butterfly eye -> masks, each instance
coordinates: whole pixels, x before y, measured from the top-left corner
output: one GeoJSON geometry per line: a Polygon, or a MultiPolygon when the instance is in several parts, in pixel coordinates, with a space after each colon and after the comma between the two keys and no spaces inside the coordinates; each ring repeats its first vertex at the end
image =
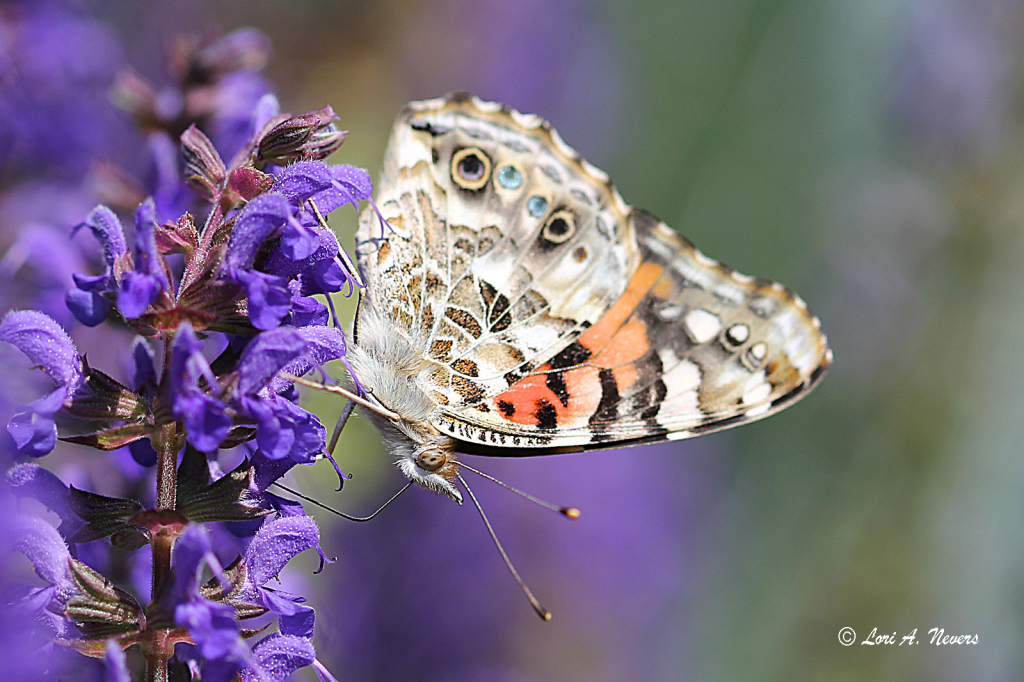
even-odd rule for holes
{"type": "Polygon", "coordinates": [[[477,148],[463,148],[455,153],[452,158],[451,175],[456,184],[464,189],[475,191],[484,187],[489,179],[491,168],[491,162],[488,156],[481,150],[477,148]]]}
{"type": "Polygon", "coordinates": [[[429,472],[436,472],[447,462],[446,458],[440,450],[432,449],[420,453],[416,459],[417,465],[422,469],[429,472]]]}
{"type": "Polygon", "coordinates": [[[555,244],[560,244],[568,240],[573,234],[575,230],[575,218],[572,213],[566,210],[561,210],[552,214],[546,223],[542,232],[542,236],[548,241],[555,244]]]}

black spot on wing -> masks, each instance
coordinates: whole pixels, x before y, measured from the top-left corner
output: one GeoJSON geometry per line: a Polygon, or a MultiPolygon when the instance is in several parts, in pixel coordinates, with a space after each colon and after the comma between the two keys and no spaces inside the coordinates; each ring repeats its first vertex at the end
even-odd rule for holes
{"type": "Polygon", "coordinates": [[[514,404],[510,403],[506,401],[497,401],[497,407],[505,417],[513,417],[516,411],[514,404]]]}
{"type": "Polygon", "coordinates": [[[573,342],[550,360],[551,366],[556,369],[570,368],[584,364],[590,359],[592,355],[591,351],[577,342],[573,342]]]}
{"type": "Polygon", "coordinates": [[[570,396],[565,383],[563,373],[559,372],[549,372],[546,377],[546,385],[559,400],[565,408],[568,406],[570,396]]]}
{"type": "Polygon", "coordinates": [[[601,369],[599,373],[599,377],[602,393],[597,409],[590,419],[590,423],[607,421],[615,417],[617,413],[616,410],[620,398],[617,384],[612,369],[601,369]]]}
{"type": "Polygon", "coordinates": [[[537,404],[534,416],[537,420],[539,428],[543,430],[555,430],[557,427],[557,413],[555,407],[545,399],[541,399],[537,404]]]}

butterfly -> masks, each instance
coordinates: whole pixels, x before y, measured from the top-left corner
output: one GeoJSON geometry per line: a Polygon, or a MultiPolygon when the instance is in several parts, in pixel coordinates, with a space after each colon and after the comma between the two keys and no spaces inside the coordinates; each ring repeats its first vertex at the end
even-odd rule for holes
{"type": "Polygon", "coordinates": [[[402,472],[414,483],[460,502],[458,453],[506,456],[528,456],[682,439],[743,424],[773,414],[806,395],[822,378],[833,357],[819,323],[801,299],[780,284],[743,275],[709,258],[654,216],[626,204],[605,174],[580,157],[545,120],[462,92],[442,98],[410,103],[396,118],[377,191],[379,215],[369,208],[361,215],[356,237],[356,261],[367,286],[358,307],[349,357],[355,376],[392,418],[369,412],[402,472]]]}

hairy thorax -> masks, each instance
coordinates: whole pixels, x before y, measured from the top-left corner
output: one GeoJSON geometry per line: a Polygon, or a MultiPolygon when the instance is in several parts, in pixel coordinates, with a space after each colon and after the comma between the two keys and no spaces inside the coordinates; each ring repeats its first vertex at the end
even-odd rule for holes
{"type": "Polygon", "coordinates": [[[380,315],[369,300],[365,298],[361,301],[355,338],[356,344],[349,352],[348,358],[358,379],[380,404],[399,415],[401,419],[394,421],[368,410],[364,411],[381,432],[388,449],[395,459],[396,464],[408,478],[422,487],[444,494],[461,503],[463,498],[454,484],[458,472],[453,440],[434,426],[432,421],[439,406],[418,386],[417,378],[430,364],[412,342],[380,315]]]}

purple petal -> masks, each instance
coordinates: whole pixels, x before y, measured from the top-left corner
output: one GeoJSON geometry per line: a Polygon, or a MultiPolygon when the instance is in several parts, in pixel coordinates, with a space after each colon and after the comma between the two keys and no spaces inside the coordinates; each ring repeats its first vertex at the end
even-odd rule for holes
{"type": "Polygon", "coordinates": [[[174,406],[174,414],[182,419],[186,428],[188,441],[199,451],[206,453],[215,451],[227,436],[233,425],[232,419],[228,416],[224,404],[209,395],[196,391],[176,398],[174,406]]]}
{"type": "Polygon", "coordinates": [[[351,280],[339,263],[335,260],[323,260],[314,264],[310,271],[310,277],[303,280],[304,285],[311,280],[315,285],[315,293],[329,293],[341,291],[346,284],[350,284],[351,280]]]}
{"type": "Polygon", "coordinates": [[[288,456],[300,464],[312,463],[325,446],[326,430],[315,416],[280,396],[274,395],[260,401],[250,398],[244,404],[246,413],[258,421],[257,445],[270,460],[288,456]]]}
{"type": "Polygon", "coordinates": [[[314,298],[310,297],[293,297],[291,303],[291,315],[290,324],[295,327],[303,328],[311,326],[323,326],[327,324],[330,318],[327,306],[314,298]]]}
{"type": "Polygon", "coordinates": [[[272,118],[280,112],[280,106],[277,97],[272,93],[267,93],[260,98],[255,108],[253,116],[253,130],[257,131],[261,131],[266,124],[272,118]]]}
{"type": "Polygon", "coordinates": [[[112,210],[102,205],[98,205],[89,213],[84,222],[72,228],[72,236],[79,228],[88,227],[101,246],[104,254],[104,259],[108,268],[112,268],[117,257],[124,255],[127,251],[126,243],[123,229],[117,217],[112,210]]]}
{"type": "Polygon", "coordinates": [[[315,620],[315,614],[313,608],[297,602],[295,598],[273,590],[262,588],[260,592],[264,606],[279,616],[279,629],[282,634],[304,637],[312,637],[315,620]]]}
{"type": "Polygon", "coordinates": [[[332,187],[333,181],[329,168],[326,164],[316,161],[303,161],[290,165],[278,174],[273,191],[283,194],[292,204],[297,205],[332,187]]]}
{"type": "Polygon", "coordinates": [[[372,183],[369,175],[366,170],[357,167],[346,165],[335,165],[330,167],[330,173],[336,185],[342,187],[357,200],[369,200],[372,196],[372,183]]]}
{"type": "Polygon", "coordinates": [[[126,273],[122,279],[117,299],[117,307],[124,317],[128,319],[134,319],[142,315],[157,298],[164,289],[159,277],[138,271],[132,271],[126,273]]]}
{"type": "MultiPolygon", "coordinates": [[[[321,326],[303,326],[298,329],[306,341],[306,348],[302,356],[290,362],[281,371],[295,376],[302,376],[311,369],[330,361],[342,358],[346,353],[346,343],[344,334],[339,328],[321,326]]],[[[291,383],[280,377],[271,382],[271,392],[280,393],[291,383]]]]}
{"type": "Polygon", "coordinates": [[[167,285],[162,268],[159,262],[159,254],[156,242],[156,207],[153,198],[148,198],[137,207],[135,215],[136,237],[134,268],[136,272],[155,276],[161,285],[167,285]]]}
{"type": "Polygon", "coordinates": [[[276,634],[265,638],[253,647],[253,661],[250,668],[244,669],[241,674],[244,682],[282,682],[298,669],[312,664],[315,659],[315,649],[309,639],[290,635],[276,634]]]}
{"type": "Polygon", "coordinates": [[[280,245],[281,252],[289,259],[295,261],[301,261],[312,255],[320,247],[320,241],[315,231],[302,225],[299,221],[289,216],[289,219],[285,222],[280,245]]]}
{"type": "Polygon", "coordinates": [[[261,245],[283,225],[291,216],[292,209],[285,197],[275,192],[260,195],[248,203],[241,211],[236,220],[225,258],[225,268],[233,276],[233,270],[243,270],[251,268],[254,259],[261,245]]]}
{"type": "Polygon", "coordinates": [[[252,271],[245,272],[241,280],[246,287],[247,297],[247,308],[250,321],[258,330],[269,330],[278,327],[290,311],[291,305],[291,294],[287,287],[287,281],[283,278],[259,272],[252,271]]]}
{"type": "Polygon", "coordinates": [[[307,342],[302,333],[293,328],[283,327],[261,333],[246,347],[241,356],[238,367],[239,377],[237,390],[242,394],[253,394],[268,384],[273,377],[285,366],[306,349],[307,342]]]}
{"type": "Polygon", "coordinates": [[[57,587],[58,598],[62,593],[65,597],[71,594],[74,589],[69,567],[70,554],[67,546],[57,530],[39,518],[24,516],[16,516],[12,519],[7,519],[9,538],[13,545],[13,549],[22,553],[28,558],[38,576],[49,584],[57,587]]]}
{"type": "Polygon", "coordinates": [[[267,260],[264,268],[267,272],[284,277],[292,277],[306,270],[319,261],[332,259],[338,256],[338,243],[336,237],[328,230],[324,230],[313,226],[306,228],[317,236],[318,244],[315,250],[303,260],[295,260],[286,255],[279,244],[273,251],[267,260]]]}
{"type": "Polygon", "coordinates": [[[56,443],[57,430],[53,415],[63,406],[67,393],[66,388],[60,387],[15,411],[8,424],[7,429],[19,452],[28,456],[39,457],[51,452],[56,443]]]}
{"type": "Polygon", "coordinates": [[[176,602],[183,602],[196,595],[200,571],[204,564],[210,567],[222,584],[227,584],[227,579],[220,564],[212,550],[208,533],[200,524],[190,523],[174,542],[172,559],[174,572],[174,598],[176,602]]]}
{"type": "Polygon", "coordinates": [[[157,385],[157,378],[153,350],[143,337],[138,336],[133,340],[130,351],[133,363],[133,378],[132,385],[137,391],[147,384],[157,385]]]}
{"type": "Polygon", "coordinates": [[[225,659],[238,661],[242,648],[246,648],[240,637],[238,623],[235,619],[234,607],[202,598],[197,598],[191,601],[180,604],[175,608],[175,620],[177,624],[187,627],[202,657],[207,660],[225,659]]]}
{"type": "Polygon", "coordinates": [[[296,516],[274,520],[265,524],[253,539],[246,551],[245,560],[248,572],[246,578],[250,594],[252,588],[261,586],[279,574],[289,560],[303,551],[317,547],[319,540],[319,530],[312,518],[305,516],[296,516]]]}
{"type": "Polygon", "coordinates": [[[34,311],[24,310],[10,312],[0,323],[0,340],[10,343],[26,354],[32,363],[41,367],[57,386],[66,386],[72,391],[82,379],[82,366],[76,349],[68,334],[53,320],[44,314],[34,311]]]}
{"type": "Polygon", "coordinates": [[[63,536],[70,536],[85,523],[71,510],[68,500],[69,488],[55,474],[35,464],[23,463],[14,465],[7,473],[7,480],[14,494],[19,497],[30,497],[38,501],[60,517],[62,522],[60,528],[64,530],[63,536]]]}
{"type": "Polygon", "coordinates": [[[149,438],[142,438],[129,443],[128,447],[132,458],[139,466],[146,467],[153,467],[157,462],[157,453],[151,444],[149,438]]]}
{"type": "Polygon", "coordinates": [[[97,326],[105,321],[112,306],[110,299],[94,291],[87,291],[80,288],[68,289],[65,295],[65,303],[67,307],[79,322],[88,327],[93,327],[97,326]]]}

